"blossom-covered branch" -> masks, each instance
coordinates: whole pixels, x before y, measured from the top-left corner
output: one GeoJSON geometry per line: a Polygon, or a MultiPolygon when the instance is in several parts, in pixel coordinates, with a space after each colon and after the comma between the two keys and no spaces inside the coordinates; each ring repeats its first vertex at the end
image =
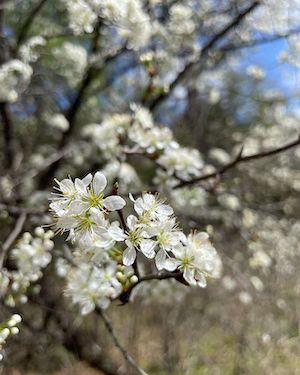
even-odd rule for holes
{"type": "Polygon", "coordinates": [[[212,37],[206,45],[201,49],[199,58],[195,61],[189,62],[170,84],[167,91],[163,92],[152,101],[149,107],[152,111],[164,101],[173,91],[187,76],[195,67],[199,67],[206,57],[208,53],[225,35],[235,27],[239,25],[247,15],[257,8],[260,3],[259,1],[254,1],[251,5],[237,15],[232,22],[231,22],[223,29],[218,33],[212,37]]]}

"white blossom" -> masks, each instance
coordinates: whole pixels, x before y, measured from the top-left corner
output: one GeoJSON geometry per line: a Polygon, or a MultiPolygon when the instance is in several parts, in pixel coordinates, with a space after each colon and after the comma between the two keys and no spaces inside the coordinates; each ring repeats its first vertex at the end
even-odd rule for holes
{"type": "Polygon", "coordinates": [[[202,232],[189,234],[184,241],[184,242],[175,247],[172,251],[175,257],[173,262],[168,261],[167,267],[170,269],[175,269],[178,267],[183,273],[184,279],[191,285],[197,285],[201,287],[206,287],[206,277],[211,277],[216,278],[220,276],[221,266],[221,261],[215,249],[210,243],[208,233],[202,232]]]}
{"type": "Polygon", "coordinates": [[[79,305],[82,314],[86,315],[93,311],[97,307],[104,309],[108,307],[111,300],[117,297],[120,293],[122,289],[120,282],[116,279],[116,263],[111,261],[107,264],[103,264],[100,269],[92,264],[82,264],[77,267],[72,269],[67,278],[66,295],[70,297],[73,303],[79,305]]]}
{"type": "Polygon", "coordinates": [[[17,101],[19,94],[23,92],[27,87],[30,81],[33,71],[31,66],[19,60],[15,59],[9,61],[5,63],[0,66],[0,102],[13,102],[17,101]]]}
{"type": "Polygon", "coordinates": [[[73,0],[71,1],[65,1],[68,12],[70,27],[76,34],[80,34],[84,32],[89,33],[93,32],[95,22],[97,18],[97,14],[93,10],[86,0],[73,0]]]}

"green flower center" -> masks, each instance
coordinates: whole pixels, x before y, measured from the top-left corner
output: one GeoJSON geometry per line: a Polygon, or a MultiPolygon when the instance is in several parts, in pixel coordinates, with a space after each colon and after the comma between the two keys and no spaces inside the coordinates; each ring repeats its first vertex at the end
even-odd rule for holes
{"type": "Polygon", "coordinates": [[[165,245],[169,243],[170,237],[168,233],[161,231],[163,232],[160,232],[157,236],[157,240],[161,245],[165,245]]]}
{"type": "Polygon", "coordinates": [[[90,207],[96,207],[103,208],[102,199],[103,201],[104,194],[102,191],[100,194],[96,194],[91,190],[90,192],[89,190],[89,195],[87,199],[88,203],[89,203],[90,207]]]}
{"type": "Polygon", "coordinates": [[[139,245],[140,241],[141,243],[141,238],[140,231],[138,230],[132,230],[128,232],[128,236],[132,244],[135,246],[139,245]]]}

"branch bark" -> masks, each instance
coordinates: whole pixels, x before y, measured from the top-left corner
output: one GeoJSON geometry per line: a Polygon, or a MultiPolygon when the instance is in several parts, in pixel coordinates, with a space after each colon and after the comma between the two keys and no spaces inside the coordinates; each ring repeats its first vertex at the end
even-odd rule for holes
{"type": "Polygon", "coordinates": [[[175,186],[174,189],[180,188],[185,186],[189,186],[208,179],[215,178],[219,177],[225,173],[229,170],[237,166],[238,164],[248,162],[254,160],[260,159],[278,154],[286,151],[300,145],[300,134],[297,139],[285,145],[271,150],[265,151],[247,156],[242,157],[243,146],[241,150],[238,155],[234,160],[217,171],[212,173],[207,174],[187,181],[182,181],[175,186]]]}
{"type": "Polygon", "coordinates": [[[19,217],[17,220],[14,228],[7,238],[3,245],[2,246],[2,251],[0,255],[0,270],[2,269],[5,258],[7,253],[14,242],[21,232],[25,223],[27,216],[27,214],[23,212],[19,217]]]}

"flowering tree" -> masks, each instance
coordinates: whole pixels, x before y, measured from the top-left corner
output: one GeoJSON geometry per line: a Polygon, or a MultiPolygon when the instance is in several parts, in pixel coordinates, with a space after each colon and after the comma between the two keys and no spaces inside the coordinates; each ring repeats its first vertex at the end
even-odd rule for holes
{"type": "MultiPolygon", "coordinates": [[[[110,305],[164,296],[162,304],[184,298],[192,286],[205,288],[210,279],[220,279],[218,286],[248,307],[256,293],[263,293],[267,280],[289,274],[295,283],[299,255],[295,252],[299,239],[299,218],[295,203],[299,192],[299,116],[296,110],[288,110],[291,100],[285,92],[269,91],[262,68],[253,64],[244,67],[247,49],[286,38],[290,45],[279,55],[281,63],[298,66],[300,6],[294,1],[230,1],[89,0],[27,1],[7,0],[0,3],[0,36],[1,200],[0,316],[6,323],[0,324],[0,349],[9,334],[18,332],[17,324],[23,319],[21,328],[26,338],[46,336],[55,333],[51,340],[58,341],[68,351],[109,375],[122,372],[108,354],[96,349],[97,339],[84,325],[72,324],[73,319],[88,323],[92,319],[100,317],[128,366],[136,373],[145,374],[121,343],[106,312],[110,305]],[[274,210],[262,207],[281,199],[281,204],[274,210]]],[[[8,351],[4,363],[14,356],[14,350],[8,351]]]]}

